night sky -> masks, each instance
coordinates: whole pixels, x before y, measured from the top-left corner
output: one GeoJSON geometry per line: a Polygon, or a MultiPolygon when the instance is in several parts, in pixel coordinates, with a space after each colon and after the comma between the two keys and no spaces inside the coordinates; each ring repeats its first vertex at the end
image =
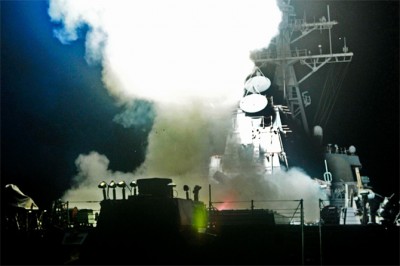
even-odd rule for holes
{"type": "MultiPolygon", "coordinates": [[[[1,1],[1,184],[15,183],[26,194],[32,197],[40,207],[46,207],[70,188],[70,181],[76,173],[75,161],[79,154],[86,154],[93,150],[106,155],[109,160],[111,169],[124,172],[133,171],[143,162],[147,144],[147,136],[151,128],[151,124],[127,128],[112,121],[115,116],[124,111],[107,92],[101,80],[101,64],[88,64],[85,60],[85,50],[83,38],[66,46],[53,36],[54,24],[49,20],[47,1],[1,1]]],[[[345,36],[349,50],[355,54],[350,64],[334,109],[324,131],[324,142],[346,147],[354,144],[363,166],[361,173],[370,177],[375,192],[387,196],[399,192],[398,152],[399,148],[399,1],[292,1],[300,18],[306,9],[307,20],[317,19],[326,13],[326,4],[330,5],[331,19],[340,22],[334,29],[336,36],[345,36]]],[[[311,95],[317,95],[318,88],[323,86],[324,76],[306,82],[311,95]]],[[[84,28],[80,33],[84,38],[84,28]]]]}

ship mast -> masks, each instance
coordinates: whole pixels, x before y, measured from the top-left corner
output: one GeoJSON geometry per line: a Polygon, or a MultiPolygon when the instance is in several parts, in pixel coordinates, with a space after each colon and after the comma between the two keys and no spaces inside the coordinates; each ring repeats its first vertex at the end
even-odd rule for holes
{"type": "Polygon", "coordinates": [[[351,62],[353,53],[349,52],[345,42],[341,53],[332,53],[331,31],[332,27],[339,23],[330,19],[329,5],[327,8],[327,18],[323,17],[317,22],[307,22],[305,18],[296,20],[293,6],[290,5],[290,1],[278,0],[278,5],[282,13],[282,21],[279,27],[279,34],[274,39],[270,48],[253,54],[252,58],[255,64],[261,67],[271,63],[275,65],[275,71],[274,84],[278,86],[279,90],[283,92],[283,97],[290,109],[292,118],[297,121],[301,122],[306,133],[310,133],[305,108],[311,104],[311,99],[307,91],[301,91],[300,84],[325,65],[329,63],[336,63],[351,62]],[[306,49],[300,50],[298,49],[292,50],[291,45],[316,30],[329,30],[329,53],[323,53],[321,45],[319,45],[319,54],[312,55],[310,50],[306,49]],[[294,65],[298,63],[309,68],[308,73],[303,76],[298,81],[294,65]]]}

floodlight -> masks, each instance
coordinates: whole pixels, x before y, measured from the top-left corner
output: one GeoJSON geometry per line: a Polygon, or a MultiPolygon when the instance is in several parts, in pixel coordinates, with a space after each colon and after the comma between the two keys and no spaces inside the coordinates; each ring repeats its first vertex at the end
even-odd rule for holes
{"type": "Polygon", "coordinates": [[[197,185],[196,185],[193,190],[194,200],[194,201],[198,201],[199,199],[199,192],[201,188],[201,186],[197,185]]]}
{"type": "Polygon", "coordinates": [[[186,199],[189,199],[189,186],[185,185],[184,184],[183,188],[186,193],[186,199]]]}
{"type": "Polygon", "coordinates": [[[121,181],[119,182],[118,182],[117,186],[122,188],[122,197],[123,199],[127,198],[125,196],[125,189],[126,185],[125,181],[121,181]]]}
{"type": "MultiPolygon", "coordinates": [[[[134,188],[133,189],[134,194],[136,197],[137,193],[137,184],[135,180],[134,180],[130,182],[130,187],[134,188]]],[[[131,191],[132,193],[132,190],[131,191]]]]}
{"type": "Polygon", "coordinates": [[[112,180],[109,184],[108,186],[111,188],[115,188],[117,184],[112,180]]]}
{"type": "Polygon", "coordinates": [[[98,187],[103,189],[106,188],[107,184],[105,181],[102,181],[98,186],[98,187]]]}
{"type": "Polygon", "coordinates": [[[116,197],[116,191],[115,189],[117,185],[114,181],[113,179],[108,185],[108,188],[113,188],[113,198],[115,201],[116,197]]]}
{"type": "Polygon", "coordinates": [[[107,199],[106,192],[105,188],[107,187],[107,183],[104,181],[102,181],[98,186],[98,188],[101,188],[103,192],[103,199],[105,200],[107,199]]]}
{"type": "Polygon", "coordinates": [[[125,181],[121,181],[117,183],[117,186],[122,188],[126,187],[126,185],[125,181]]]}

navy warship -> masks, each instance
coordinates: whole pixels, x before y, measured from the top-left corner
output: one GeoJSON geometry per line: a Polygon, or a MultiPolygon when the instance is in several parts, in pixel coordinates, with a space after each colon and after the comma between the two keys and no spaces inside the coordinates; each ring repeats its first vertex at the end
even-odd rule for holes
{"type": "Polygon", "coordinates": [[[399,265],[399,195],[379,195],[369,185],[370,179],[362,174],[362,164],[354,146],[341,147],[337,144],[324,143],[321,125],[316,125],[310,130],[305,109],[312,103],[308,93],[299,89],[302,82],[327,64],[350,63],[353,56],[345,42],[340,52],[333,51],[330,38],[332,27],[338,23],[330,18],[329,6],[326,15],[313,22],[297,18],[289,1],[278,1],[283,15],[279,36],[275,37],[271,46],[261,51],[255,51],[250,55],[254,63],[254,71],[244,78],[243,95],[232,115],[232,127],[226,138],[226,146],[223,152],[210,157],[209,186],[205,188],[200,186],[177,188],[172,178],[166,177],[141,178],[128,183],[124,181],[100,182],[98,188],[104,199],[99,203],[99,210],[70,208],[69,204],[60,200],[54,201],[52,210],[41,212],[32,199],[11,183],[4,187],[7,197],[6,208],[2,214],[4,238],[13,240],[4,248],[5,264],[149,264],[228,264],[329,265],[399,265]],[[229,185],[243,175],[243,169],[261,184],[268,184],[290,172],[294,141],[297,135],[304,135],[310,150],[316,153],[313,163],[321,170],[310,181],[321,197],[312,198],[317,208],[317,217],[307,217],[306,203],[310,198],[218,198],[214,197],[215,192],[229,185]],[[313,31],[328,31],[330,51],[315,54],[307,49],[292,49],[292,43],[300,40],[313,31]],[[299,80],[296,75],[297,63],[309,70],[299,80]],[[20,258],[10,257],[11,250],[25,250],[20,258]],[[208,190],[208,200],[199,198],[200,189],[208,190]],[[174,191],[183,189],[185,197],[176,197],[174,191]],[[122,196],[117,198],[117,190],[121,190],[122,196]]]}

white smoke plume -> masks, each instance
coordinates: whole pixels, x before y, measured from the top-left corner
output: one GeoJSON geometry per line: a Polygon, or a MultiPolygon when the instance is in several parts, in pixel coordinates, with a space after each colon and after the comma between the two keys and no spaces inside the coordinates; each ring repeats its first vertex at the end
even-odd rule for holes
{"type": "MultiPolygon", "coordinates": [[[[149,137],[148,151],[143,165],[129,173],[114,172],[108,168],[108,158],[93,152],[88,155],[80,155],[77,160],[78,173],[74,188],[64,195],[64,199],[101,199],[101,191],[96,187],[103,179],[128,180],[135,178],[159,176],[173,178],[179,192],[183,184],[203,186],[201,194],[206,199],[208,180],[208,167],[210,155],[223,152],[227,131],[230,127],[231,112],[242,96],[244,79],[252,70],[253,64],[249,58],[250,51],[267,47],[272,37],[278,33],[278,27],[282,16],[275,1],[255,0],[205,0],[199,1],[177,0],[116,1],[106,0],[51,0],[48,12],[56,27],[54,34],[62,43],[67,44],[83,36],[86,41],[86,60],[90,63],[100,63],[102,67],[102,79],[105,86],[118,103],[127,107],[126,111],[116,116],[114,121],[126,127],[135,126],[145,123],[146,118],[155,121],[149,137]],[[155,113],[146,104],[142,105],[137,101],[143,101],[154,106],[155,113]]],[[[271,181],[269,186],[254,186],[254,190],[277,191],[284,197],[284,190],[294,191],[289,184],[279,185],[271,181]]],[[[247,177],[234,181],[239,184],[243,182],[251,183],[247,177]]]]}
{"type": "MultiPolygon", "coordinates": [[[[250,209],[251,200],[254,200],[255,208],[264,209],[277,210],[281,214],[290,217],[294,214],[299,204],[299,200],[303,198],[304,210],[304,218],[307,223],[311,223],[316,222],[319,218],[319,199],[326,200],[328,195],[320,188],[319,184],[309,177],[310,176],[301,169],[296,167],[291,168],[287,171],[281,170],[272,174],[265,174],[258,172],[252,162],[241,162],[242,169],[239,173],[232,175],[225,175],[220,173],[219,182],[212,183],[212,201],[221,202],[213,206],[219,209],[250,209]]],[[[299,208],[295,217],[300,218],[300,208],[299,208]]]]}
{"type": "Polygon", "coordinates": [[[86,57],[89,62],[100,62],[103,67],[103,81],[110,93],[122,102],[135,98],[153,101],[157,103],[173,103],[178,104],[194,98],[219,103],[236,101],[242,92],[244,78],[250,72],[253,65],[249,58],[250,50],[267,47],[272,37],[277,34],[281,15],[275,1],[213,0],[194,1],[180,0],[117,1],[105,0],[92,1],[88,0],[50,0],[49,14],[53,22],[58,23],[62,26],[55,30],[55,34],[64,44],[76,40],[86,26],[86,57]]]}
{"type": "Polygon", "coordinates": [[[255,0],[251,2],[241,0],[197,1],[175,0],[123,1],[99,0],[95,2],[88,0],[55,0],[50,2],[48,11],[52,21],[56,24],[55,35],[62,43],[67,44],[81,37],[86,37],[86,58],[89,63],[100,63],[103,68],[103,81],[110,94],[121,104],[126,106],[128,110],[114,117],[114,121],[126,127],[143,124],[143,115],[146,110],[139,106],[132,107],[132,100],[143,100],[154,104],[156,109],[154,129],[150,136],[149,146],[145,164],[139,170],[140,175],[166,174],[177,177],[197,171],[212,150],[206,145],[223,146],[223,135],[218,136],[217,132],[224,132],[225,122],[223,118],[239,100],[242,93],[244,80],[254,66],[249,57],[250,51],[268,46],[272,37],[277,34],[281,16],[280,12],[275,1],[255,0]],[[174,165],[168,159],[176,155],[174,165]],[[197,165],[196,169],[188,167],[197,165]],[[181,152],[186,156],[178,156],[181,152]]]}
{"type": "MultiPolygon", "coordinates": [[[[78,173],[73,180],[73,187],[64,194],[63,199],[70,200],[71,207],[78,206],[81,208],[91,208],[99,211],[99,201],[103,200],[102,192],[98,187],[99,183],[102,181],[109,183],[113,180],[117,181],[126,180],[133,180],[134,176],[132,173],[127,173],[109,170],[109,161],[107,157],[96,152],[93,151],[86,155],[82,154],[81,153],[75,161],[78,173]],[[94,201],[94,204],[89,202],[94,201]]],[[[120,194],[117,198],[121,198],[120,194]]]]}

